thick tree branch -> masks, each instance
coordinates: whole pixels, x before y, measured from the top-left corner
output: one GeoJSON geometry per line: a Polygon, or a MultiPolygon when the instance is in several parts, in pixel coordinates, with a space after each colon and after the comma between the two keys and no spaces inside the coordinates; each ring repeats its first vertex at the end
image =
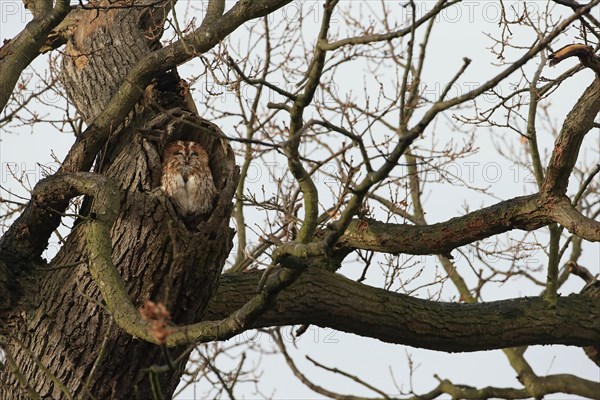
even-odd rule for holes
{"type": "Polygon", "coordinates": [[[223,15],[225,8],[225,0],[209,0],[208,4],[206,8],[206,14],[204,15],[200,29],[202,29],[208,26],[215,20],[219,18],[223,15]]]}
{"type": "Polygon", "coordinates": [[[341,246],[390,253],[423,254],[442,254],[447,255],[455,248],[502,233],[515,229],[533,230],[546,225],[551,221],[545,215],[543,208],[538,204],[539,195],[531,195],[511,199],[496,204],[444,222],[428,225],[414,225],[386,223],[370,220],[354,220],[338,243],[341,246]]]}
{"type": "Polygon", "coordinates": [[[551,218],[556,222],[563,226],[570,232],[586,240],[593,242],[600,242],[600,222],[582,215],[578,210],[574,208],[568,198],[564,197],[556,199],[552,202],[548,204],[549,216],[551,218]]]}
{"type": "MultiPolygon", "coordinates": [[[[443,394],[448,394],[457,399],[477,399],[477,400],[501,398],[502,399],[527,399],[533,396],[526,388],[506,388],[492,387],[476,388],[471,386],[455,384],[445,379],[440,381],[438,387],[426,394],[409,398],[412,400],[432,400],[437,398],[443,394]]],[[[589,398],[596,398],[597,394],[600,389],[600,384],[571,375],[565,374],[551,375],[536,378],[536,398],[541,398],[547,394],[558,393],[567,393],[589,398]]]]}
{"type": "Polygon", "coordinates": [[[570,57],[578,57],[581,63],[587,67],[595,71],[598,76],[600,76],[600,58],[594,52],[593,47],[580,44],[572,44],[564,47],[549,56],[550,62],[550,66],[553,66],[570,57]]]}
{"type": "Polygon", "coordinates": [[[545,178],[540,192],[547,196],[552,195],[560,197],[565,194],[568,184],[569,178],[577,160],[581,145],[586,134],[592,129],[594,122],[600,111],[600,78],[596,78],[592,84],[586,89],[571,111],[567,116],[561,130],[560,134],[555,143],[551,159],[547,168],[545,178]]]}
{"type": "Polygon", "coordinates": [[[526,399],[531,397],[526,389],[489,387],[479,389],[471,386],[455,384],[448,380],[445,379],[440,381],[439,385],[434,389],[427,393],[413,397],[408,398],[407,400],[432,400],[436,399],[444,394],[448,394],[457,399],[475,399],[482,400],[491,398],[514,399],[526,399]]]}
{"type": "MultiPolygon", "coordinates": [[[[319,269],[308,268],[295,283],[279,294],[274,305],[250,326],[255,328],[278,325],[311,324],[378,339],[387,342],[452,352],[486,350],[525,345],[542,344],[564,344],[581,346],[598,342],[600,338],[600,326],[596,323],[600,317],[600,299],[591,299],[581,295],[573,295],[559,298],[555,308],[551,308],[539,297],[518,299],[476,304],[443,303],[418,299],[357,283],[337,274],[319,269]]],[[[218,319],[237,309],[251,297],[260,278],[261,271],[249,273],[223,274],[219,288],[209,307],[207,318],[218,319]]]]}
{"type": "Polygon", "coordinates": [[[0,70],[2,70],[2,74],[0,74],[0,110],[4,109],[17,82],[22,72],[39,54],[40,48],[46,39],[51,30],[62,21],[68,13],[70,9],[68,0],[58,0],[54,9],[53,9],[46,14],[41,9],[32,21],[28,23],[24,30],[15,38],[9,41],[0,48],[0,70]]]}

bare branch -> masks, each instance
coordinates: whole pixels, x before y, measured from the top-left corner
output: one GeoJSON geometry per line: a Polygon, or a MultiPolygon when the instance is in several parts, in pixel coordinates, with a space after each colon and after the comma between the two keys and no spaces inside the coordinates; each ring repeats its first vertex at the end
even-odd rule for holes
{"type": "Polygon", "coordinates": [[[415,23],[406,28],[383,34],[375,34],[343,39],[332,43],[322,42],[318,46],[324,50],[333,50],[348,45],[367,44],[375,42],[386,41],[402,37],[410,33],[412,29],[416,29],[421,25],[437,15],[444,9],[450,7],[459,2],[455,0],[451,1],[445,0],[438,0],[435,6],[421,18],[415,21],[415,23]]]}

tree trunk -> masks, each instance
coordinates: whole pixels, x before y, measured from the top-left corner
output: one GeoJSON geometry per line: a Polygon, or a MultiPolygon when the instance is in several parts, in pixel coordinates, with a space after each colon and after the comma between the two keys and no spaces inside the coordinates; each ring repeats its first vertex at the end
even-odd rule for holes
{"type": "MultiPolygon", "coordinates": [[[[209,300],[216,288],[222,268],[232,245],[233,230],[229,226],[232,198],[237,182],[237,171],[232,150],[215,135],[210,135],[203,120],[194,114],[175,71],[157,79],[146,90],[145,100],[130,113],[124,125],[115,129],[101,156],[97,159],[95,169],[115,182],[123,193],[120,214],[112,229],[112,260],[119,270],[134,304],[139,306],[146,299],[165,303],[175,324],[185,324],[201,320],[209,300]],[[180,138],[199,141],[208,151],[216,187],[220,192],[211,215],[186,226],[160,190],[161,163],[160,155],[166,141],[180,138]],[[197,123],[198,129],[181,124],[181,118],[197,123]]],[[[53,269],[36,271],[35,278],[28,289],[24,303],[36,305],[29,310],[14,314],[9,322],[8,349],[20,371],[31,387],[43,397],[53,398],[86,397],[86,392],[96,399],[149,399],[157,389],[166,398],[170,398],[180,379],[190,348],[168,349],[172,360],[184,355],[175,368],[159,374],[160,388],[151,386],[147,369],[153,365],[166,365],[167,361],[162,347],[133,338],[111,322],[111,317],[102,306],[102,298],[87,269],[84,232],[78,226],[85,223],[84,218],[77,222],[66,242],[50,265],[53,269]]],[[[63,61],[63,82],[71,101],[89,125],[116,91],[128,70],[156,46],[145,16],[136,8],[128,10],[92,10],[77,28],[69,41],[63,61]]],[[[0,399],[29,398],[12,373],[6,369],[0,372],[0,399]]]]}

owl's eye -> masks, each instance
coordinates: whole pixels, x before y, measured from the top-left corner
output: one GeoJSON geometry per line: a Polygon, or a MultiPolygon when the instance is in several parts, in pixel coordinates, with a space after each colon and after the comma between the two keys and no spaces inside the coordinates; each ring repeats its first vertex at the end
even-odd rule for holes
{"type": "Polygon", "coordinates": [[[185,154],[181,151],[179,151],[175,153],[175,155],[179,155],[183,156],[185,154]]]}
{"type": "Polygon", "coordinates": [[[199,155],[195,152],[192,152],[191,155],[193,156],[197,156],[199,155]]]}

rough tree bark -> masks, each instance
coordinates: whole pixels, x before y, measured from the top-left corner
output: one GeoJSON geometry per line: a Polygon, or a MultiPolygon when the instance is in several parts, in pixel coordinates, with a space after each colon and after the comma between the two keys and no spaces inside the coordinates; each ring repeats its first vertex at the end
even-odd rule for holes
{"type": "MultiPolygon", "coordinates": [[[[108,144],[96,162],[95,169],[117,184],[122,196],[120,213],[112,229],[112,258],[126,283],[128,293],[136,306],[146,299],[164,302],[172,314],[174,324],[186,324],[201,320],[232,245],[233,230],[229,228],[231,201],[237,182],[237,172],[232,150],[216,136],[181,122],[183,118],[198,125],[203,122],[188,105],[186,93],[174,71],[160,77],[146,91],[145,99],[128,116],[125,124],[112,132],[108,144]],[[197,227],[186,227],[160,191],[155,190],[160,184],[161,167],[159,154],[166,141],[175,138],[194,139],[204,144],[211,158],[211,166],[220,194],[210,218],[199,221],[197,227]]],[[[86,265],[82,220],[76,226],[48,270],[38,269],[23,291],[22,304],[36,304],[34,312],[13,313],[8,348],[31,387],[43,397],[66,398],[68,392],[78,396],[88,391],[97,399],[153,398],[145,369],[152,365],[167,363],[161,347],[133,338],[115,325],[109,324],[110,316],[102,307],[103,301],[86,265]],[[50,373],[65,386],[65,391],[48,377],[50,373]],[[40,362],[48,371],[39,368],[40,362]]],[[[63,62],[63,81],[70,99],[89,125],[111,98],[132,66],[152,50],[159,35],[147,23],[148,17],[142,9],[90,10],[71,36],[63,62]]],[[[1,372],[0,399],[29,398],[6,368],[1,372]]],[[[163,395],[170,396],[178,383],[185,361],[175,369],[160,375],[160,389],[163,395]]],[[[190,351],[188,347],[169,349],[174,359],[190,351]]],[[[89,210],[90,200],[86,199],[83,208],[89,210]]]]}

